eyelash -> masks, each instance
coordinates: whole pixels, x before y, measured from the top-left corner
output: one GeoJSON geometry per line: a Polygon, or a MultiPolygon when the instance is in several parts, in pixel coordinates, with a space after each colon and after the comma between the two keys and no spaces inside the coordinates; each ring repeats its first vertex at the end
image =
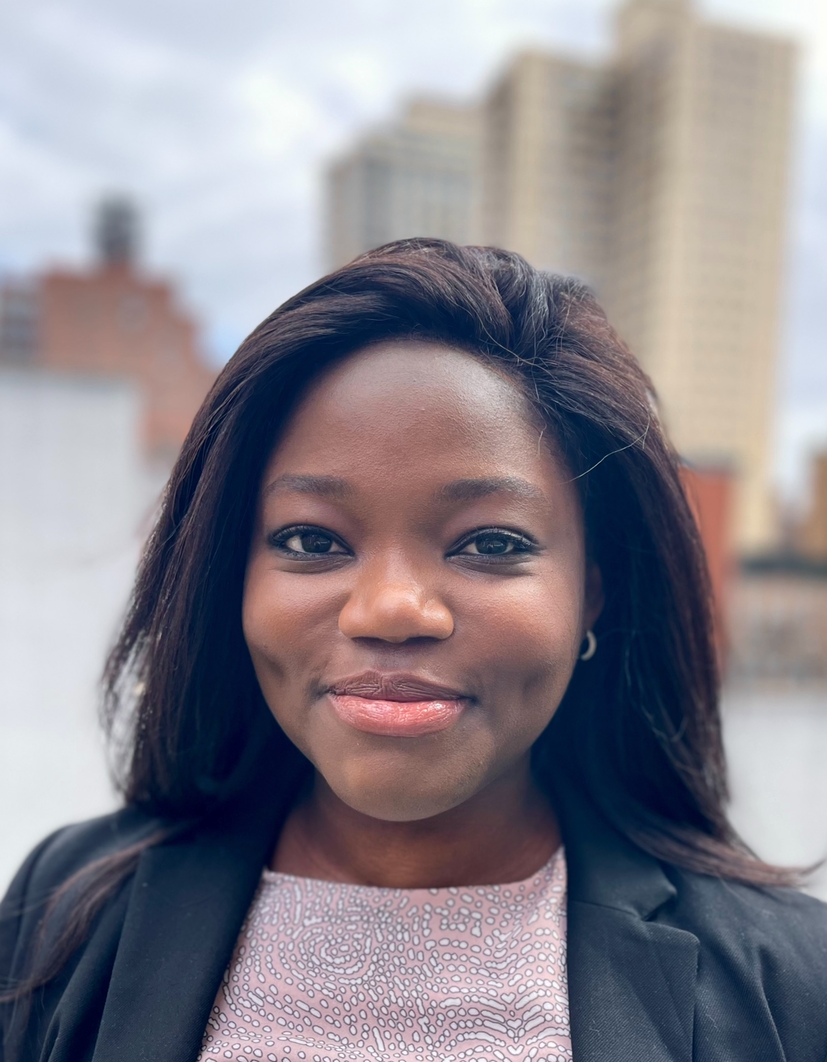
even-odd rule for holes
{"type": "MultiPolygon", "coordinates": [[[[473,556],[475,562],[496,563],[516,555],[530,555],[538,552],[538,545],[527,536],[505,528],[485,527],[476,529],[465,536],[448,552],[447,556],[473,556]],[[483,536],[500,537],[511,543],[512,548],[508,553],[498,554],[462,554],[462,550],[483,536]]],[[[292,558],[304,559],[311,557],[315,559],[326,558],[333,556],[353,556],[347,546],[337,536],[323,528],[315,525],[292,525],[268,536],[268,543],[273,549],[278,549],[292,558]],[[324,553],[315,554],[287,549],[284,544],[295,536],[315,533],[326,537],[348,552],[324,553]]]]}
{"type": "Polygon", "coordinates": [[[315,525],[295,525],[268,535],[268,542],[271,547],[282,550],[285,554],[293,558],[299,558],[303,559],[308,557],[319,558],[334,556],[341,556],[352,555],[348,553],[321,553],[315,554],[291,550],[286,548],[285,543],[295,536],[307,534],[318,534],[330,538],[332,542],[347,550],[345,545],[339,538],[323,528],[315,525]]]}
{"type": "Polygon", "coordinates": [[[449,552],[448,556],[462,556],[461,551],[473,542],[484,537],[497,537],[507,540],[513,547],[509,553],[501,554],[467,554],[463,556],[473,556],[475,560],[491,563],[495,563],[503,558],[536,553],[538,549],[537,544],[525,535],[504,528],[490,527],[476,529],[467,535],[449,552]]]}

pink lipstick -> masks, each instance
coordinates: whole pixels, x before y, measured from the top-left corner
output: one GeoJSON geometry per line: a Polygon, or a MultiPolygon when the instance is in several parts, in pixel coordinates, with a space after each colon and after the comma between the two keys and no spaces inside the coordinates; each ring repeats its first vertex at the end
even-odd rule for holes
{"type": "Polygon", "coordinates": [[[463,711],[470,698],[461,692],[411,674],[395,673],[382,673],[373,671],[364,673],[334,683],[327,691],[336,714],[347,724],[364,732],[393,737],[417,737],[442,731],[451,726],[463,711]]]}

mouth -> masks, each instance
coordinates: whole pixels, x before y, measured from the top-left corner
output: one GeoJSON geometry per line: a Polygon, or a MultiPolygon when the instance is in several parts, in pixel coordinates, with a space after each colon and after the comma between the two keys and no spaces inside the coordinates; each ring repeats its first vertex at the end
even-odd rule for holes
{"type": "Polygon", "coordinates": [[[326,691],[333,709],[341,720],[353,728],[364,732],[391,737],[418,737],[446,730],[458,719],[471,699],[467,693],[429,681],[417,675],[402,673],[383,673],[371,671],[342,680],[331,685],[326,691]]]}

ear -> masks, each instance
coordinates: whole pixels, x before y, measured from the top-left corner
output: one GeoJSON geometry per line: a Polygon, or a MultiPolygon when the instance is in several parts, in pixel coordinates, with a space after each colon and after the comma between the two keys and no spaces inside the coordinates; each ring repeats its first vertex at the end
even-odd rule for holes
{"type": "Polygon", "coordinates": [[[585,576],[585,589],[583,618],[585,630],[591,629],[603,610],[605,601],[603,589],[602,574],[599,567],[593,562],[587,562],[585,576]]]}

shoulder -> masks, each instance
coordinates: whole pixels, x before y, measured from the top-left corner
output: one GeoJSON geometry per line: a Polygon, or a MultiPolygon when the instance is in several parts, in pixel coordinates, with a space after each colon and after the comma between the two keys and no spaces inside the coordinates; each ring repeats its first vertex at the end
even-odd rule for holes
{"type": "Polygon", "coordinates": [[[666,871],[676,888],[676,897],[656,918],[692,933],[699,939],[698,980],[699,1003],[714,1027],[722,1028],[734,1012],[746,1007],[750,1012],[746,1017],[754,1023],[765,1018],[782,1044],[798,1043],[802,1036],[812,1038],[822,1051],[827,1049],[827,1016],[823,1008],[827,992],[827,904],[795,890],[752,886],[669,867],[666,871]]]}
{"type": "Polygon", "coordinates": [[[7,980],[15,964],[14,957],[27,949],[28,943],[40,924],[46,904],[57,889],[78,874],[98,861],[125,851],[159,828],[160,821],[135,808],[126,808],[114,813],[59,829],[38,844],[22,864],[0,905],[0,980],[7,980]]]}
{"type": "Polygon", "coordinates": [[[793,889],[754,886],[669,867],[667,873],[678,891],[670,910],[675,920],[688,923],[685,927],[696,933],[702,941],[717,942],[719,947],[746,954],[776,955],[787,965],[802,964],[819,971],[827,980],[827,904],[793,889]]]}
{"type": "Polygon", "coordinates": [[[41,893],[57,887],[90,864],[123,850],[138,842],[159,826],[159,820],[132,806],[110,814],[58,829],[37,845],[26,859],[15,877],[3,902],[4,907],[13,894],[23,893],[34,898],[41,893]]]}

